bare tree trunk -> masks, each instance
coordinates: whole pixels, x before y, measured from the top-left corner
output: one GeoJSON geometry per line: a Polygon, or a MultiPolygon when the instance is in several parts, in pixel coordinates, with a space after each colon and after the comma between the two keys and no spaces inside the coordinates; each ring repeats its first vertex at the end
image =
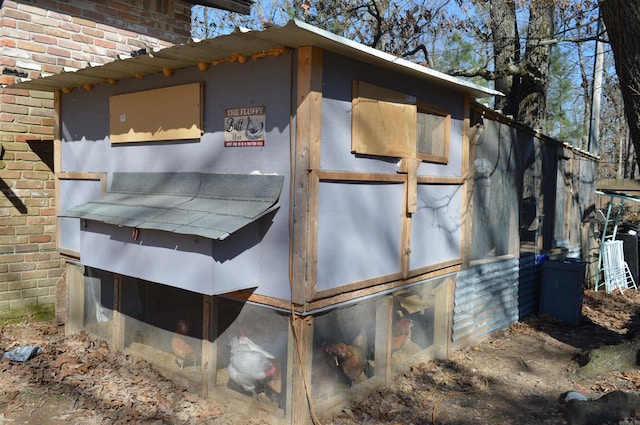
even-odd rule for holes
{"type": "MultiPolygon", "coordinates": [[[[590,129],[591,124],[592,94],[589,87],[589,80],[587,74],[587,67],[585,63],[585,56],[583,52],[583,45],[578,43],[577,50],[579,61],[578,65],[579,65],[581,81],[581,86],[583,90],[584,105],[585,111],[583,118],[583,128],[590,129]]],[[[580,142],[580,148],[588,151],[590,134],[587,134],[580,142]]],[[[578,28],[578,34],[581,34],[581,30],[578,28]]]]}
{"type": "Polygon", "coordinates": [[[611,47],[614,55],[616,68],[622,94],[626,116],[632,141],[636,152],[640,152],[640,62],[638,58],[640,54],[640,0],[602,0],[600,4],[601,15],[606,27],[611,47]]]}
{"type": "MultiPolygon", "coordinates": [[[[517,27],[515,2],[511,0],[495,0],[490,2],[490,25],[492,33],[494,68],[499,75],[501,70],[511,69],[520,62],[520,45],[517,27]]],[[[495,109],[503,111],[505,115],[517,116],[520,87],[520,76],[509,74],[495,80],[495,89],[505,94],[505,97],[498,97],[495,102],[495,109]]]]}
{"type": "Polygon", "coordinates": [[[518,121],[535,129],[539,129],[546,118],[546,97],[548,86],[548,78],[550,63],[550,45],[539,42],[552,38],[554,31],[554,0],[538,0],[530,3],[530,15],[526,50],[523,60],[523,65],[525,72],[522,83],[521,100],[519,106],[518,121]]]}

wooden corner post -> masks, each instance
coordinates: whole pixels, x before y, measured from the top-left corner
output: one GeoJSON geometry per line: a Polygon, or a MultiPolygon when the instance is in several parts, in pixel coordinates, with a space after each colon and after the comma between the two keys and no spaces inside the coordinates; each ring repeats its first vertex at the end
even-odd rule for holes
{"type": "Polygon", "coordinates": [[[312,174],[320,168],[321,107],[322,103],[322,52],[320,48],[307,46],[297,49],[297,66],[295,70],[297,77],[295,123],[295,138],[292,142],[293,146],[292,191],[292,225],[291,276],[292,302],[301,305],[312,299],[315,292],[315,269],[317,258],[316,252],[317,240],[317,184],[312,184],[312,174]]]}

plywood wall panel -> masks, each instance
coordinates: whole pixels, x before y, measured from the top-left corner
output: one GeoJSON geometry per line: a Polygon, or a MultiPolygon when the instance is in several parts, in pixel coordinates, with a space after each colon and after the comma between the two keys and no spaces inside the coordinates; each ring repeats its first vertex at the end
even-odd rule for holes
{"type": "Polygon", "coordinates": [[[462,234],[461,230],[462,218],[461,206],[463,192],[460,185],[427,185],[419,184],[417,195],[418,202],[417,211],[412,216],[412,228],[410,254],[410,269],[413,270],[455,260],[461,257],[461,242],[462,234]]]}
{"type": "Polygon", "coordinates": [[[324,290],[359,281],[400,272],[399,256],[401,239],[404,185],[396,183],[379,184],[370,182],[364,183],[356,183],[320,182],[319,191],[317,289],[324,290]]]}
{"type": "Polygon", "coordinates": [[[199,139],[203,132],[203,120],[202,83],[191,83],[191,84],[172,86],[111,96],[109,102],[110,142],[115,143],[142,142],[169,140],[199,139]]]}

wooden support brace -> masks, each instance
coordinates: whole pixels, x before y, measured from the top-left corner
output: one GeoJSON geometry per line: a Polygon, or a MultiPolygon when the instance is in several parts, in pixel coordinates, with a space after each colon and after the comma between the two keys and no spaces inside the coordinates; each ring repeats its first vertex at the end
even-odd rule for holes
{"type": "Polygon", "coordinates": [[[402,158],[398,164],[397,172],[401,174],[407,174],[407,189],[406,212],[409,213],[415,213],[417,210],[417,185],[418,177],[417,173],[421,160],[417,158],[402,158]]]}
{"type": "Polygon", "coordinates": [[[288,353],[290,371],[289,376],[292,376],[292,385],[288,385],[287,396],[287,404],[291,406],[291,424],[310,425],[312,422],[313,406],[311,398],[311,375],[313,332],[313,317],[308,316],[306,317],[296,315],[292,317],[292,326],[289,327],[290,331],[288,353]]]}

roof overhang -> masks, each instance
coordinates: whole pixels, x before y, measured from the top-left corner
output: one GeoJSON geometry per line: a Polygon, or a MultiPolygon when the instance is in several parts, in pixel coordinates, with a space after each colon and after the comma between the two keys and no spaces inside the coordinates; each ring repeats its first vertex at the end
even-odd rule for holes
{"type": "Polygon", "coordinates": [[[253,1],[251,0],[186,0],[192,4],[206,6],[247,15],[250,14],[250,10],[253,3],[253,1]]]}
{"type": "Polygon", "coordinates": [[[262,31],[254,31],[237,29],[234,33],[200,41],[193,40],[189,43],[152,51],[137,56],[118,59],[103,65],[88,67],[16,83],[11,87],[44,91],[70,90],[79,87],[88,87],[92,85],[160,73],[168,69],[173,70],[197,66],[206,67],[213,63],[242,55],[247,58],[257,59],[266,53],[279,54],[284,49],[291,49],[307,46],[314,46],[402,74],[412,76],[439,84],[470,95],[474,98],[492,97],[503,93],[443,73],[407,60],[369,47],[302,22],[291,20],[285,26],[268,28],[262,31]]]}
{"type": "Polygon", "coordinates": [[[182,234],[200,236],[215,240],[223,240],[234,232],[279,208],[278,201],[285,177],[275,175],[186,173],[114,173],[110,191],[97,199],[77,206],[64,212],[59,216],[91,220],[118,226],[140,229],[150,229],[182,234]]]}

